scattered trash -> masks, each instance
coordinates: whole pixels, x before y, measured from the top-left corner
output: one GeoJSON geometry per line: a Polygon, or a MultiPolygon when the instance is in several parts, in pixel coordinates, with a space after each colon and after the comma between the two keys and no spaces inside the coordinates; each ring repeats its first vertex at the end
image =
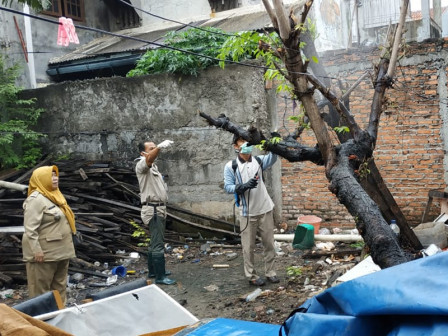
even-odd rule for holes
{"type": "Polygon", "coordinates": [[[267,310],[266,313],[267,315],[271,315],[274,314],[275,310],[271,308],[267,310]]]}
{"type": "Polygon", "coordinates": [[[122,277],[125,277],[127,273],[127,271],[125,267],[123,266],[117,266],[112,269],[112,274],[115,275],[122,277]]]}
{"type": "Polygon", "coordinates": [[[201,252],[206,253],[210,252],[211,250],[210,244],[208,243],[206,243],[202,245],[201,246],[200,248],[201,252]]]}
{"type": "Polygon", "coordinates": [[[236,259],[238,256],[238,254],[234,252],[232,253],[226,254],[226,258],[228,261],[236,259]]]}
{"type": "Polygon", "coordinates": [[[203,288],[210,292],[217,291],[219,290],[219,287],[213,284],[205,287],[203,288]]]}
{"type": "Polygon", "coordinates": [[[257,289],[247,295],[245,301],[246,299],[246,302],[254,301],[262,292],[263,291],[259,288],[257,288],[257,289]]]}
{"type": "Polygon", "coordinates": [[[94,264],[95,267],[98,267],[102,264],[98,261],[95,261],[94,264]]]}
{"type": "Polygon", "coordinates": [[[333,264],[333,262],[330,258],[326,258],[325,261],[327,263],[331,265],[333,264]]]}
{"type": "Polygon", "coordinates": [[[200,259],[195,259],[190,262],[192,263],[199,263],[200,261],[200,259]]]}
{"type": "Polygon", "coordinates": [[[327,235],[331,234],[330,230],[326,228],[322,228],[319,230],[319,234],[323,235],[327,235]]]}
{"type": "Polygon", "coordinates": [[[229,268],[229,265],[227,264],[215,264],[211,267],[216,268],[229,268]]]}
{"type": "Polygon", "coordinates": [[[119,250],[119,248],[116,252],[116,254],[124,255],[126,252],[125,250],[119,250]]]}
{"type": "Polygon", "coordinates": [[[427,248],[422,251],[423,258],[424,257],[426,257],[434,255],[438,253],[442,252],[442,251],[438,246],[434,244],[430,244],[427,248]]]}
{"type": "Polygon", "coordinates": [[[4,299],[13,297],[14,291],[13,289],[10,289],[0,292],[0,298],[4,299]]]}
{"type": "Polygon", "coordinates": [[[109,267],[108,263],[106,262],[105,261],[103,265],[105,269],[108,269],[109,267]]]}
{"type": "Polygon", "coordinates": [[[111,285],[117,282],[118,277],[117,275],[113,275],[109,277],[108,277],[106,281],[106,285],[111,285]]]}
{"type": "Polygon", "coordinates": [[[320,243],[316,243],[316,248],[322,250],[329,251],[335,248],[335,245],[331,242],[318,242],[320,243]]]}
{"type": "Polygon", "coordinates": [[[136,260],[140,258],[140,256],[138,252],[131,252],[129,256],[131,256],[129,257],[136,260]]]}
{"type": "Polygon", "coordinates": [[[80,273],[76,273],[72,275],[71,278],[75,283],[80,281],[84,279],[84,275],[80,273]]]}

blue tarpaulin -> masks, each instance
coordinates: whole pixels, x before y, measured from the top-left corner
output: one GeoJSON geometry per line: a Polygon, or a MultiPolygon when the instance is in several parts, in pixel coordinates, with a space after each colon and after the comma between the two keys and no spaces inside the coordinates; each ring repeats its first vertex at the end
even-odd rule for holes
{"type": "Polygon", "coordinates": [[[296,313],[292,314],[285,322],[282,329],[282,335],[295,336],[355,335],[372,336],[384,335],[391,336],[410,336],[423,335],[444,336],[448,335],[448,251],[389,268],[349,281],[328,289],[305,302],[296,313]]]}
{"type": "Polygon", "coordinates": [[[232,319],[220,318],[202,321],[175,334],[174,336],[249,336],[278,335],[280,327],[279,325],[270,324],[255,322],[232,319]]]}

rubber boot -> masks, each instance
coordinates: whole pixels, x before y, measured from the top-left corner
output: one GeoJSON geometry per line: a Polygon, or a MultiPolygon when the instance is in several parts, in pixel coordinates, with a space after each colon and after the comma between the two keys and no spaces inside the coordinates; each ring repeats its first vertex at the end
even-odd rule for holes
{"type": "Polygon", "coordinates": [[[154,266],[153,261],[152,252],[148,252],[147,256],[148,274],[148,278],[154,278],[155,276],[154,266]]]}
{"type": "Polygon", "coordinates": [[[173,285],[176,284],[176,281],[172,279],[166,277],[165,273],[165,259],[163,251],[162,253],[152,253],[152,258],[156,277],[155,282],[157,284],[173,285]]]}
{"type": "MultiPolygon", "coordinates": [[[[147,260],[148,266],[148,278],[155,278],[156,275],[155,274],[153,261],[152,256],[152,252],[148,252],[148,256],[147,260]]],[[[167,270],[165,270],[165,275],[171,275],[171,272],[167,270]]]]}

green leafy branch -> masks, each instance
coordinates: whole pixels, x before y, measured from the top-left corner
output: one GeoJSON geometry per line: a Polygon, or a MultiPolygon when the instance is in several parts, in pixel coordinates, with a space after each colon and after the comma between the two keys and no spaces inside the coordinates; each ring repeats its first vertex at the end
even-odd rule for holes
{"type": "Polygon", "coordinates": [[[149,246],[150,239],[148,235],[147,231],[134,221],[132,220],[130,220],[130,224],[134,227],[135,230],[133,232],[131,236],[134,238],[138,239],[140,242],[136,245],[140,247],[145,247],[149,246]]]}
{"type": "Polygon", "coordinates": [[[37,161],[41,156],[41,148],[38,140],[46,135],[44,135],[31,129],[37,122],[41,114],[44,110],[40,108],[35,108],[36,99],[21,99],[20,94],[23,89],[15,85],[16,79],[18,77],[20,68],[17,64],[9,67],[6,66],[3,57],[0,55],[0,169],[9,167],[26,168],[35,165],[37,161]]]}

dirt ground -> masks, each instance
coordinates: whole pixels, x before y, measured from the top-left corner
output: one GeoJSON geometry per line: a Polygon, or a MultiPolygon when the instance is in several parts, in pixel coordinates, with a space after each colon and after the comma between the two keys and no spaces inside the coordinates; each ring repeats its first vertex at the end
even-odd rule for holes
{"type": "MultiPolygon", "coordinates": [[[[309,298],[324,290],[339,275],[354,266],[359,259],[359,255],[348,254],[339,258],[329,256],[304,258],[310,251],[294,250],[290,243],[278,243],[275,267],[281,283],[274,284],[267,282],[260,296],[250,302],[245,301],[246,296],[257,288],[249,284],[244,277],[241,250],[240,246],[222,247],[211,242],[207,245],[191,245],[187,247],[170,248],[166,255],[167,267],[172,273],[170,277],[177,280],[177,284],[172,286],[159,285],[163,290],[195,316],[200,319],[221,317],[277,324],[282,324],[292,310],[298,307],[309,298]],[[216,268],[212,266],[225,264],[228,268],[216,268]]],[[[105,279],[87,275],[77,282],[75,275],[71,274],[68,295],[68,305],[81,304],[88,294],[109,288],[109,287],[96,287],[101,283],[105,284],[105,279]]],[[[142,255],[139,260],[127,265],[127,270],[135,271],[135,275],[128,275],[124,278],[118,278],[115,286],[147,276],[146,258],[142,255]]],[[[11,306],[27,299],[26,285],[15,286],[14,292],[1,301],[11,306]]],[[[256,269],[263,276],[262,246],[256,246],[256,269]]],[[[353,251],[348,244],[339,244],[333,251],[346,249],[353,251]]],[[[109,264],[106,270],[102,264],[97,269],[106,273],[115,265],[109,264]]],[[[118,259],[117,265],[123,262],[118,259]]],[[[5,292],[5,287],[0,292],[5,292]]]]}

